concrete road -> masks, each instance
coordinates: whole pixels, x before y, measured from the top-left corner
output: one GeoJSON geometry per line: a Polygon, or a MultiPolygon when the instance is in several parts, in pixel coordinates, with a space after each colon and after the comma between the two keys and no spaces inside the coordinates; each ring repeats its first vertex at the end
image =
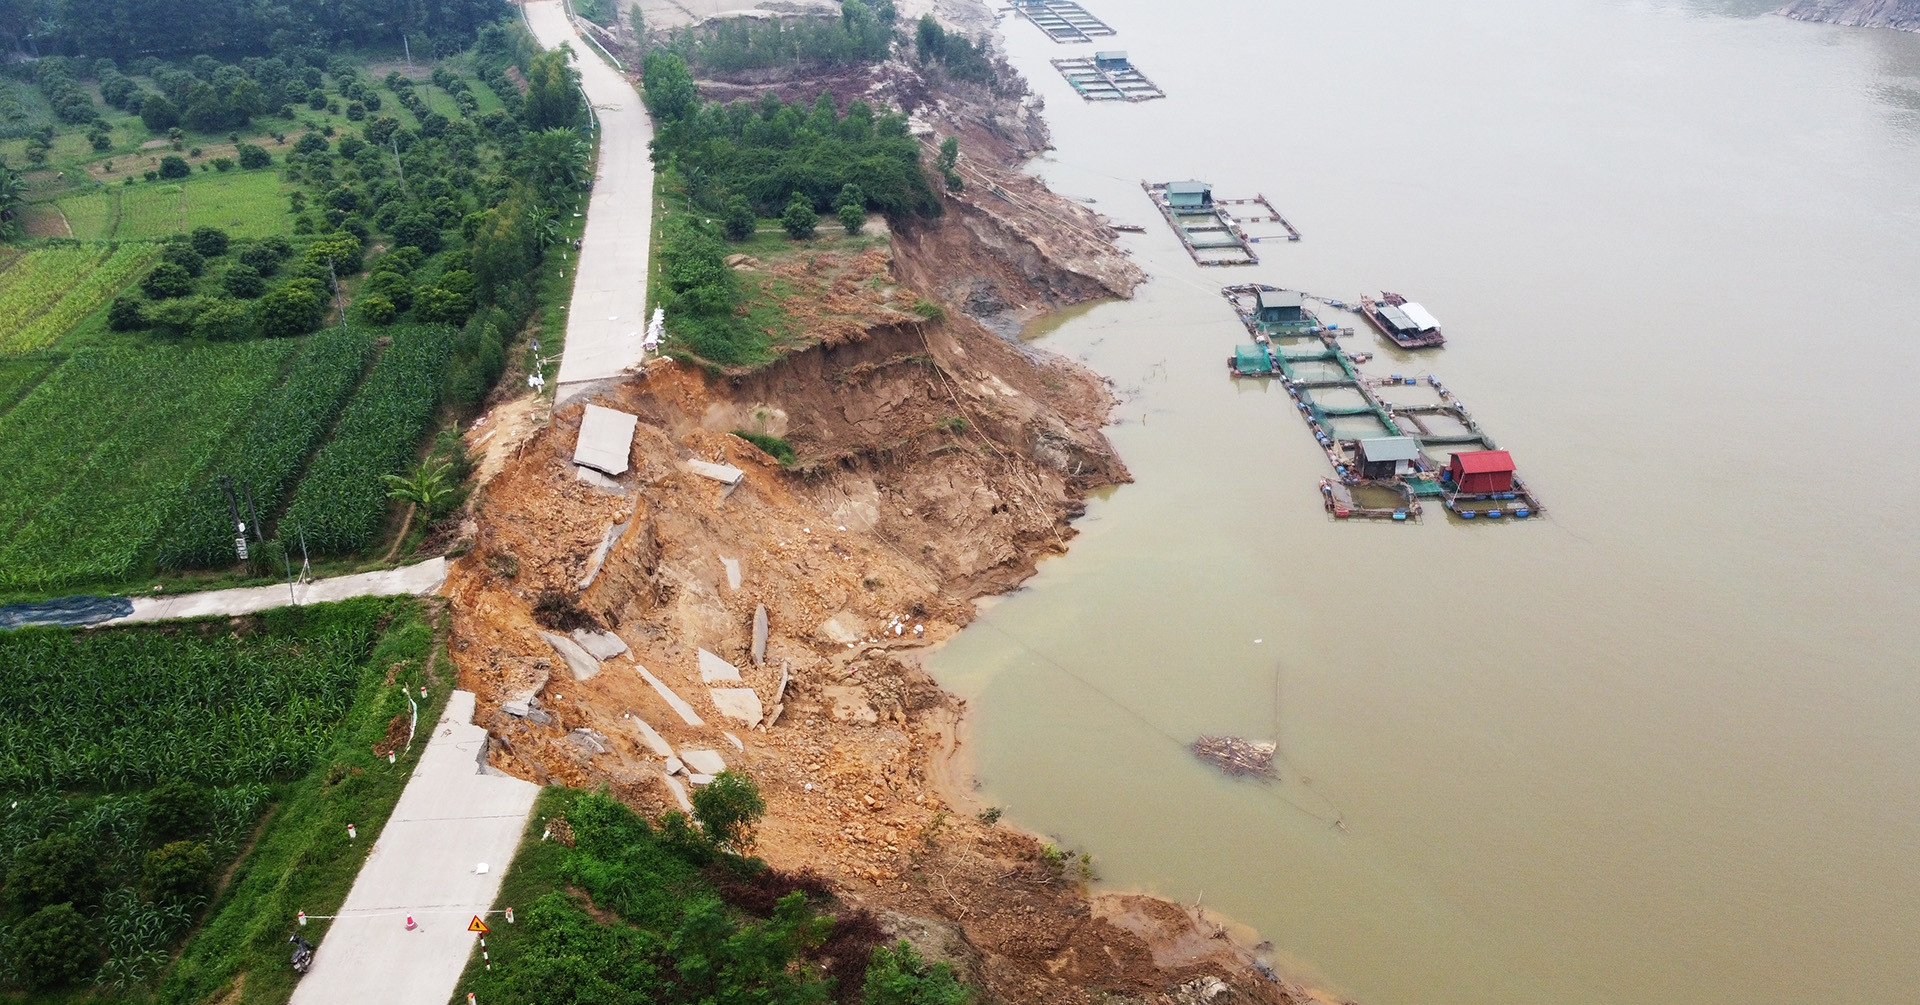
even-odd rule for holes
{"type": "Polygon", "coordinates": [[[133,598],[134,613],[101,623],[111,625],[217,615],[237,615],[291,605],[337,601],[359,596],[424,595],[437,591],[447,578],[447,560],[438,557],[415,565],[374,572],[316,580],[312,583],[218,590],[168,596],[133,598]]]}
{"type": "MultiPolygon", "coordinates": [[[[311,970],[296,987],[290,1005],[340,1005],[347,1002],[387,1005],[447,1005],[478,937],[467,930],[471,917],[490,911],[540,789],[532,783],[483,770],[487,731],[471,724],[474,694],[455,691],[408,784],[325,939],[319,944],[311,970]],[[405,928],[410,914],[418,927],[405,928]]],[[[492,915],[486,923],[497,927],[504,919],[492,915]]]]}
{"type": "Polygon", "coordinates": [[[555,398],[559,403],[599,382],[618,377],[641,363],[646,306],[654,176],[648,148],[653,135],[652,122],[633,86],[577,34],[557,1],[541,0],[523,6],[537,41],[549,48],[570,42],[586,95],[601,123],[599,155],[573,291],[555,398]]]}

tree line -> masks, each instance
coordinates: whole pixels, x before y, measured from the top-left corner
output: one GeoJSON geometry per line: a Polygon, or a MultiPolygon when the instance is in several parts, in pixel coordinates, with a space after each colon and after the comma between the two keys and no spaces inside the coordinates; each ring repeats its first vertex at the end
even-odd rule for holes
{"type": "Polygon", "coordinates": [[[149,55],[171,58],[204,53],[279,53],[306,46],[326,51],[340,45],[397,44],[404,35],[417,53],[443,55],[465,50],[480,26],[506,18],[511,9],[505,0],[279,0],[269,3],[247,0],[0,0],[0,36],[11,48],[41,56],[58,54],[132,58],[149,55]]]}

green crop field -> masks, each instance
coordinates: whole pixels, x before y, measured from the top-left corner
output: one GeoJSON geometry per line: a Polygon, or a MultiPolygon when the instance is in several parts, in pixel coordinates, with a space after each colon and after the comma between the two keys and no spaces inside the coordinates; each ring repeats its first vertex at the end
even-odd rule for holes
{"type": "Polygon", "coordinates": [[[237,238],[258,238],[292,231],[284,185],[272,170],[202,173],[177,183],[141,183],[107,188],[62,199],[59,204],[76,237],[86,239],[153,239],[190,231],[199,226],[218,226],[237,238]]]}
{"type": "Polygon", "coordinates": [[[226,346],[80,350],[0,419],[0,581],[0,590],[51,589],[68,583],[118,579],[134,574],[168,522],[170,506],[240,423],[252,417],[279,378],[280,369],[297,342],[273,341],[226,346]]]}
{"type": "Polygon", "coordinates": [[[18,400],[29,392],[61,361],[57,358],[41,356],[0,357],[0,417],[4,415],[18,400]]]}
{"type": "Polygon", "coordinates": [[[179,513],[161,540],[157,561],[163,568],[188,568],[224,565],[235,561],[233,531],[219,477],[230,477],[238,493],[249,494],[260,513],[275,514],[292,490],[309,455],[324,438],[362,374],[377,334],[375,330],[337,327],[311,337],[293,363],[287,381],[278,388],[243,434],[230,442],[203,474],[188,486],[178,504],[179,513]]]}
{"type": "Polygon", "coordinates": [[[476,101],[476,115],[483,115],[488,112],[504,108],[504,103],[487,84],[477,79],[471,79],[469,83],[470,89],[476,101]]]}
{"type": "Polygon", "coordinates": [[[74,195],[58,200],[57,205],[66,218],[74,238],[84,240],[104,240],[112,238],[119,222],[121,189],[108,188],[97,191],[74,195]]]}
{"type": "Polygon", "coordinates": [[[380,475],[400,472],[413,457],[436,407],[446,361],[453,347],[455,330],[440,324],[389,328],[393,340],[343,415],[331,441],[322,448],[299,487],[286,517],[303,531],[307,541],[316,551],[336,553],[356,551],[371,545],[378,537],[389,503],[380,475]]]}
{"type": "Polygon", "coordinates": [[[106,303],[156,259],[161,248],[153,243],[127,243],[116,247],[98,245],[44,249],[29,253],[0,275],[0,353],[17,353],[47,346],[106,303]]]}

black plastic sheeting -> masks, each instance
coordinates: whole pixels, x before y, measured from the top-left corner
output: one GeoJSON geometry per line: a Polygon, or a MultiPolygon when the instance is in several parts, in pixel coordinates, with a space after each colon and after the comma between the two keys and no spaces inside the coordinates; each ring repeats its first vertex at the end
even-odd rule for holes
{"type": "Polygon", "coordinates": [[[0,630],[32,626],[84,627],[132,614],[134,607],[132,601],[126,598],[78,595],[37,602],[0,605],[0,630]]]}

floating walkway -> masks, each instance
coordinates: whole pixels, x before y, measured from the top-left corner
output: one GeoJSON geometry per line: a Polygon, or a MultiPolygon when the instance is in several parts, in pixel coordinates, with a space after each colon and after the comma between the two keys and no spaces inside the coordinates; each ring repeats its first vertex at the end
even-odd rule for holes
{"type": "Polygon", "coordinates": [[[1090,58],[1052,59],[1051,63],[1084,100],[1091,101],[1117,101],[1138,102],[1167,97],[1162,90],[1130,63],[1124,52],[1101,52],[1090,58]]]}
{"type": "Polygon", "coordinates": [[[1238,347],[1228,363],[1235,376],[1276,378],[1284,385],[1295,408],[1326,455],[1334,475],[1321,481],[1322,500],[1331,517],[1418,521],[1423,500],[1438,500],[1446,510],[1464,519],[1524,519],[1543,513],[1539,500],[1513,472],[1511,462],[1453,393],[1436,376],[1366,375],[1357,368],[1371,356],[1349,353],[1336,341],[1354,330],[1326,325],[1306,306],[1307,299],[1351,311],[1351,305],[1263,284],[1241,284],[1221,289],[1255,343],[1238,347]],[[1379,446],[1390,441],[1415,444],[1402,465],[1370,466],[1365,444],[1379,446]]]}
{"type": "Polygon", "coordinates": [[[1195,181],[1154,183],[1143,181],[1141,186],[1197,264],[1203,266],[1227,266],[1258,265],[1260,260],[1253,246],[1263,238],[1247,232],[1245,224],[1276,223],[1284,227],[1288,241],[1300,240],[1299,233],[1264,195],[1228,200],[1214,199],[1209,183],[1195,181]],[[1227,206],[1256,205],[1266,209],[1266,214],[1236,217],[1227,206]]]}
{"type": "Polygon", "coordinates": [[[1062,44],[1091,43],[1095,37],[1109,37],[1116,34],[1115,30],[1072,0],[1013,0],[1013,9],[1022,17],[1033,23],[1055,41],[1062,44]]]}

